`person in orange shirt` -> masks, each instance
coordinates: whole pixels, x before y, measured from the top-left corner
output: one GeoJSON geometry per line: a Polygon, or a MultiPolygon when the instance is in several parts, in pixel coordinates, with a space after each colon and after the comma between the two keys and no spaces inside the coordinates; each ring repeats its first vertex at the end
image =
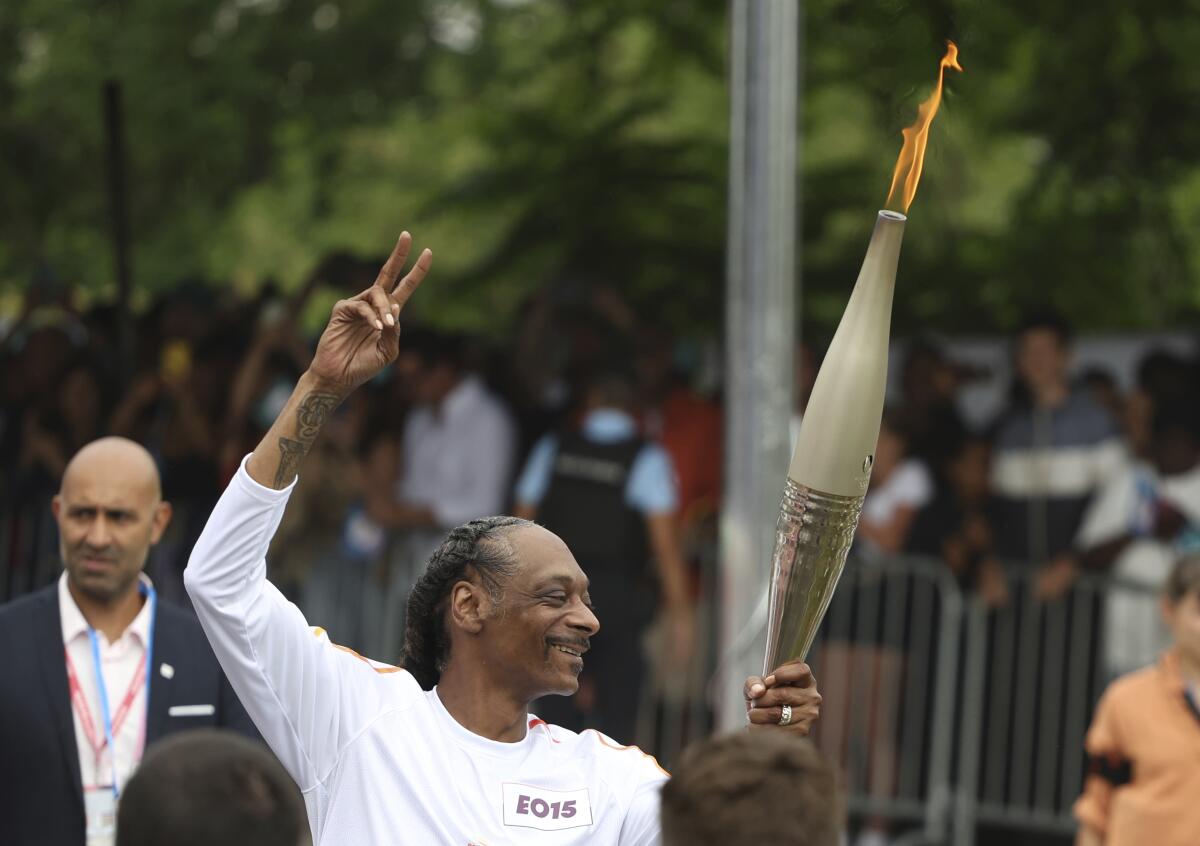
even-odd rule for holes
{"type": "Polygon", "coordinates": [[[1085,741],[1090,770],[1083,793],[1073,808],[1080,827],[1075,846],[1129,846],[1147,844],[1158,846],[1194,846],[1200,839],[1200,717],[1200,553],[1180,557],[1167,581],[1161,609],[1174,641],[1157,664],[1119,678],[1104,693],[1085,741]]]}

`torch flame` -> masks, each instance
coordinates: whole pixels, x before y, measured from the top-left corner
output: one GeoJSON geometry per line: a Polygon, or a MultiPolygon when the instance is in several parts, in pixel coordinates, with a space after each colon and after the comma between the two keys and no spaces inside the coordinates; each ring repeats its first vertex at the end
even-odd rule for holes
{"type": "Polygon", "coordinates": [[[922,171],[930,125],[939,108],[943,90],[944,70],[949,67],[960,72],[964,71],[957,61],[958,48],[953,41],[947,41],[947,50],[939,65],[937,86],[932,95],[919,106],[917,120],[909,127],[901,131],[904,139],[901,152],[897,161],[887,202],[890,207],[899,190],[905,213],[914,199],[922,171]]]}

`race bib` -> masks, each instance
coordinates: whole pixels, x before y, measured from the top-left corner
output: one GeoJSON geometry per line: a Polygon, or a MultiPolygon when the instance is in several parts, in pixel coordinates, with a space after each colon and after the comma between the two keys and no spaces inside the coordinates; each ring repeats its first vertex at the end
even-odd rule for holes
{"type": "Polygon", "coordinates": [[[593,823],[588,789],[559,791],[517,783],[503,783],[504,821],[505,826],[532,828],[547,831],[554,831],[589,826],[593,823]]]}

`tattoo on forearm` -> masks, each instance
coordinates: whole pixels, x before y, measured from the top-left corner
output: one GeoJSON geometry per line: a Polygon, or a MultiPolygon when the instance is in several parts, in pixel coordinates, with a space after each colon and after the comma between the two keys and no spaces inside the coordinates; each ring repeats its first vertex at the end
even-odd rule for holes
{"type": "Polygon", "coordinates": [[[302,461],[310,448],[326,419],[339,402],[339,398],[336,394],[320,393],[309,393],[301,402],[297,410],[297,430],[295,438],[280,437],[278,443],[280,454],[280,461],[273,485],[275,489],[281,489],[287,486],[295,477],[302,461]]]}
{"type": "Polygon", "coordinates": [[[307,452],[308,447],[300,441],[285,437],[281,437],[278,442],[280,453],[280,461],[273,485],[276,490],[281,490],[289,484],[296,475],[300,464],[307,452]]]}
{"type": "Polygon", "coordinates": [[[298,427],[298,439],[308,447],[315,439],[321,427],[329,415],[339,402],[339,398],[335,394],[311,393],[302,401],[297,411],[298,427]]]}

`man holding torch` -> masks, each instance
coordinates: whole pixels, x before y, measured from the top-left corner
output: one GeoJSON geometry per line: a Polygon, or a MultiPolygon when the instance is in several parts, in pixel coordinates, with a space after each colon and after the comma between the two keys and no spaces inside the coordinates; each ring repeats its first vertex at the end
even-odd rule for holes
{"type": "MultiPolygon", "coordinates": [[[[432,254],[426,249],[406,276],[400,278],[412,241],[404,232],[372,287],[336,305],[311,363],[267,435],[242,465],[215,509],[191,556],[184,578],[196,611],[228,678],[268,743],[303,791],[315,844],[409,843],[475,844],[538,843],[652,844],[660,841],[659,789],[667,777],[651,757],[591,730],[578,734],[545,723],[528,712],[529,703],[543,694],[574,694],[588,647],[601,626],[589,599],[588,580],[561,539],[533,523],[508,516],[476,520],[450,531],[410,596],[402,667],[380,664],[335,645],[267,580],[265,556],[302,463],[328,416],[348,394],[397,358],[400,340],[399,314],[431,266],[432,254]]],[[[747,678],[745,689],[750,724],[807,734],[821,699],[806,664],[790,660],[765,677],[747,678]]]]}

